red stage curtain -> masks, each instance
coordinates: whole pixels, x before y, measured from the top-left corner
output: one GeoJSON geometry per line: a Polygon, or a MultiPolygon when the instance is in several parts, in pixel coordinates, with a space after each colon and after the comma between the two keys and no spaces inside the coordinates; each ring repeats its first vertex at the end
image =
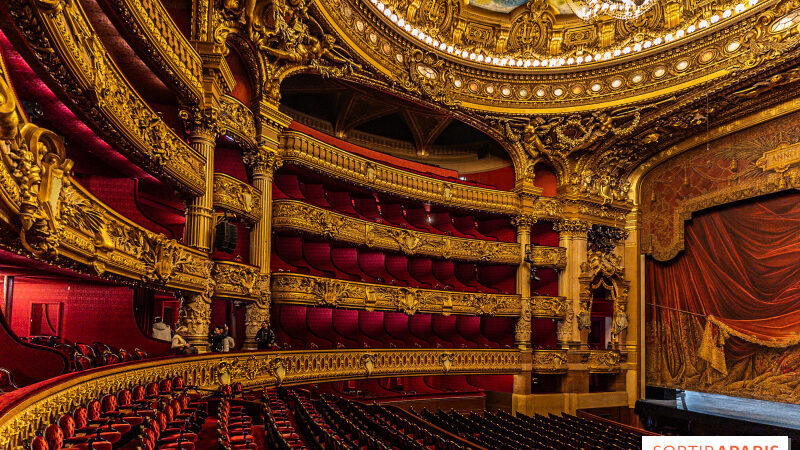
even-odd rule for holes
{"type": "Polygon", "coordinates": [[[800,343],[800,193],[792,192],[778,196],[761,199],[707,213],[695,218],[685,231],[685,252],[671,262],[648,264],[649,298],[653,305],[707,317],[705,331],[698,355],[718,371],[726,374],[725,353],[730,360],[739,360],[753,354],[759,346],[786,347],[800,343]]]}

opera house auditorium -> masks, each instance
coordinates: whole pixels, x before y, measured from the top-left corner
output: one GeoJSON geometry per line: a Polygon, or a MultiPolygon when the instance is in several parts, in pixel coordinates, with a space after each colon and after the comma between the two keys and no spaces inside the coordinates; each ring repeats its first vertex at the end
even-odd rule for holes
{"type": "Polygon", "coordinates": [[[0,450],[223,449],[402,450],[641,449],[650,439],[680,436],[785,436],[800,446],[800,0],[0,0],[0,450]]]}

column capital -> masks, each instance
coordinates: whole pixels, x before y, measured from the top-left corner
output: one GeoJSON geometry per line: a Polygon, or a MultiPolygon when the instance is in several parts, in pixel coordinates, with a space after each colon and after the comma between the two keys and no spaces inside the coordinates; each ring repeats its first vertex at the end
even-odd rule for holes
{"type": "Polygon", "coordinates": [[[522,213],[512,216],[511,221],[514,226],[519,230],[527,229],[534,225],[538,220],[538,219],[535,215],[527,213],[522,213]]]}
{"type": "Polygon", "coordinates": [[[243,157],[245,164],[251,167],[256,172],[266,174],[271,174],[276,170],[282,166],[282,158],[280,153],[278,150],[271,148],[263,143],[260,143],[258,147],[254,150],[244,153],[243,157]]]}
{"type": "Polygon", "coordinates": [[[202,139],[208,141],[212,146],[218,136],[225,133],[227,131],[219,118],[217,108],[202,108],[195,106],[182,109],[179,112],[179,116],[184,123],[185,128],[191,139],[202,139]]]}
{"type": "Polygon", "coordinates": [[[570,218],[557,222],[555,222],[553,226],[554,231],[564,235],[576,237],[587,237],[589,229],[591,228],[591,224],[585,220],[577,219],[568,219],[570,218]]]}

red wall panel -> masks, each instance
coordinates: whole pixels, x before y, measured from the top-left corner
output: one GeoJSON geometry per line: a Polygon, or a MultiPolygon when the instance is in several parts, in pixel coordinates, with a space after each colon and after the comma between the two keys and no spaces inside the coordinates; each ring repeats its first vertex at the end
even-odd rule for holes
{"type": "Polygon", "coordinates": [[[17,336],[28,336],[30,327],[31,303],[62,303],[61,337],[69,341],[91,343],[97,341],[132,351],[137,346],[152,355],[161,355],[169,353],[169,344],[152,339],[142,333],[136,324],[133,314],[133,290],[127,287],[100,284],[96,282],[71,280],[57,280],[42,278],[29,278],[17,277],[15,283],[10,327],[17,336]]]}

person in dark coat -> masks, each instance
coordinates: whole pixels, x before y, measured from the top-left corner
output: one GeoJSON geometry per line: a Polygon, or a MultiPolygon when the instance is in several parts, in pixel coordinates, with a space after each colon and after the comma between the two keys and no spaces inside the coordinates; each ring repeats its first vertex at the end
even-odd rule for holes
{"type": "Polygon", "coordinates": [[[255,339],[259,350],[264,350],[269,349],[274,347],[276,340],[274,333],[271,329],[266,321],[262,323],[261,327],[258,331],[255,339]]]}

